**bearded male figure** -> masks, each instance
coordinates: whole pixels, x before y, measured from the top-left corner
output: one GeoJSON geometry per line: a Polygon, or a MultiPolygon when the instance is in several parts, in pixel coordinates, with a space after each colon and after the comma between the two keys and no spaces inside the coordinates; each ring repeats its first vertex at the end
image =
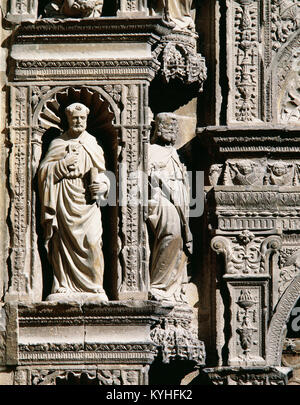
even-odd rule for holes
{"type": "Polygon", "coordinates": [[[39,168],[39,188],[42,206],[42,222],[45,232],[45,239],[49,260],[53,268],[54,278],[52,293],[47,299],[56,299],[63,294],[72,295],[79,293],[92,293],[102,300],[108,300],[103,288],[103,280],[104,262],[102,248],[102,229],[101,212],[94,198],[98,195],[105,195],[109,189],[109,181],[105,174],[105,162],[102,148],[98,145],[96,139],[86,131],[89,109],[84,105],[76,102],[67,107],[65,111],[69,125],[69,129],[51,142],[47,153],[39,168]]]}
{"type": "Polygon", "coordinates": [[[185,302],[184,286],[187,282],[187,258],[191,253],[192,239],[188,224],[189,204],[189,185],[185,166],[181,163],[177,152],[174,146],[178,132],[178,125],[176,115],[169,113],[162,113],[157,115],[155,132],[152,143],[149,147],[149,194],[147,223],[149,232],[150,250],[150,299],[165,300],[176,302],[185,302]]]}

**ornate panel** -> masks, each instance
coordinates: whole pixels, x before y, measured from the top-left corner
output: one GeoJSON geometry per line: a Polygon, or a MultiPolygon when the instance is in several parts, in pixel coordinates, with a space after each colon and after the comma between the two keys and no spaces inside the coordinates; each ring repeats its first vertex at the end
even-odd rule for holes
{"type": "Polygon", "coordinates": [[[229,343],[229,365],[260,365],[265,364],[265,346],[266,324],[265,314],[263,310],[267,302],[267,286],[265,282],[236,282],[228,281],[228,286],[232,302],[231,307],[231,312],[232,316],[231,321],[232,337],[229,343]]]}
{"type": "Polygon", "coordinates": [[[253,122],[261,120],[260,76],[260,58],[259,54],[260,30],[260,0],[238,0],[229,2],[230,12],[230,24],[232,31],[232,39],[234,42],[234,49],[228,47],[229,62],[231,62],[230,69],[230,73],[232,85],[231,96],[231,105],[229,109],[231,113],[229,118],[230,122],[253,122]]]}

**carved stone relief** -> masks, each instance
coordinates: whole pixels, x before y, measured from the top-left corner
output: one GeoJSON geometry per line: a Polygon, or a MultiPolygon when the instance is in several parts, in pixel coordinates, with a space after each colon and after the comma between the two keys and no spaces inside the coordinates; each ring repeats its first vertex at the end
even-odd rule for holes
{"type": "Polygon", "coordinates": [[[297,75],[289,80],[287,88],[285,89],[285,93],[281,102],[280,111],[280,118],[282,122],[299,123],[300,117],[300,70],[297,75]]]}
{"type": "Polygon", "coordinates": [[[271,9],[272,15],[271,19],[272,23],[272,49],[276,51],[286,42],[291,34],[299,28],[300,24],[300,7],[297,0],[272,0],[271,5],[271,9]]]}
{"type": "Polygon", "coordinates": [[[150,15],[161,15],[162,17],[168,25],[175,30],[184,31],[195,31],[194,12],[194,0],[179,0],[175,1],[163,0],[149,0],[150,8],[150,15]]]}
{"type": "Polygon", "coordinates": [[[154,52],[155,57],[161,64],[161,75],[164,81],[168,83],[174,79],[178,79],[182,82],[187,85],[198,83],[199,87],[199,91],[202,91],[203,84],[207,77],[207,70],[204,57],[201,54],[197,53],[195,38],[191,36],[178,33],[174,33],[163,36],[159,44],[155,47],[154,52]]]}
{"type": "Polygon", "coordinates": [[[262,274],[268,272],[268,266],[269,254],[280,248],[281,244],[281,239],[277,236],[270,236],[266,238],[260,237],[256,237],[253,233],[248,230],[244,230],[235,237],[215,236],[212,240],[211,245],[213,250],[224,255],[225,259],[226,269],[226,274],[239,274],[240,277],[246,276],[250,274],[262,274]]]}
{"type": "Polygon", "coordinates": [[[221,184],[226,186],[237,185],[245,185],[260,186],[265,185],[288,186],[296,186],[300,184],[300,176],[299,172],[300,162],[293,160],[274,160],[264,158],[260,159],[228,159],[225,164],[214,164],[210,169],[209,180],[211,185],[215,186],[221,184]]]}
{"type": "Polygon", "coordinates": [[[230,351],[229,365],[235,365],[242,364],[247,366],[254,365],[265,364],[264,342],[265,336],[264,315],[262,311],[265,297],[264,284],[257,284],[249,282],[245,285],[233,282],[229,282],[229,288],[233,301],[231,306],[232,312],[232,331],[233,335],[229,343],[230,351]]]}
{"type": "Polygon", "coordinates": [[[101,17],[104,0],[51,0],[45,7],[44,11],[46,17],[52,17],[87,18],[94,18],[101,17]]]}
{"type": "Polygon", "coordinates": [[[49,369],[31,370],[31,385],[58,385],[79,384],[83,384],[87,385],[91,384],[98,385],[141,385],[145,384],[147,380],[145,376],[146,369],[136,368],[116,368],[92,369],[65,370],[57,369],[49,369]]]}
{"type": "Polygon", "coordinates": [[[232,21],[234,33],[234,42],[235,40],[234,50],[232,72],[234,76],[234,95],[232,95],[233,100],[233,115],[232,119],[235,121],[244,122],[254,121],[260,119],[258,108],[259,100],[258,84],[259,72],[259,64],[258,49],[259,43],[258,39],[259,19],[259,9],[256,1],[238,0],[232,3],[232,21]]]}

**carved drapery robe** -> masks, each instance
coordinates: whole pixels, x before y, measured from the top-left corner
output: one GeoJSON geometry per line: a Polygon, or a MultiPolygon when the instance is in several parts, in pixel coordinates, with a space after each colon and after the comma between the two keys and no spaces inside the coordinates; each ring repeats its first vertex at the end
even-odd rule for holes
{"type": "Polygon", "coordinates": [[[193,13],[192,9],[194,5],[194,0],[154,0],[149,4],[153,4],[150,8],[150,14],[156,14],[165,15],[171,21],[175,24],[175,28],[182,30],[189,29],[194,29],[194,24],[193,13]]]}
{"type": "Polygon", "coordinates": [[[53,140],[45,157],[40,166],[39,173],[39,187],[42,205],[42,224],[45,230],[45,238],[49,259],[54,271],[54,281],[52,289],[53,293],[62,292],[58,289],[65,289],[69,292],[81,292],[100,293],[104,294],[103,285],[103,278],[104,262],[102,250],[102,230],[101,213],[96,203],[90,200],[87,190],[91,168],[97,168],[103,181],[109,186],[109,182],[104,173],[105,169],[105,162],[102,148],[98,145],[95,138],[86,131],[76,139],[68,139],[67,132],[53,140]],[[70,147],[78,148],[78,166],[75,172],[70,172],[65,164],[64,159],[70,147]]]}
{"type": "Polygon", "coordinates": [[[149,145],[149,184],[150,182],[148,209],[148,221],[150,248],[150,292],[153,299],[164,299],[172,301],[184,301],[183,288],[187,281],[187,275],[186,268],[187,262],[186,247],[190,244],[192,239],[187,222],[189,209],[189,188],[185,166],[180,161],[176,149],[172,146],[149,145]]]}

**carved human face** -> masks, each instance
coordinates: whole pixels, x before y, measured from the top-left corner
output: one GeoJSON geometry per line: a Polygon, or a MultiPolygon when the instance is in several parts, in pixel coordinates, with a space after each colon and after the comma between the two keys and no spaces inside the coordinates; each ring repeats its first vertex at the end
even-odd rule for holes
{"type": "Polygon", "coordinates": [[[238,169],[242,175],[246,175],[250,174],[253,170],[253,168],[251,164],[251,163],[246,162],[242,162],[237,165],[238,169]]]}
{"type": "Polygon", "coordinates": [[[280,163],[272,165],[274,166],[272,170],[274,175],[279,177],[285,174],[286,174],[287,170],[286,166],[283,164],[278,164],[280,163]]]}
{"type": "Polygon", "coordinates": [[[69,133],[73,136],[78,136],[86,130],[87,124],[87,115],[85,111],[83,110],[79,110],[75,109],[70,113],[67,116],[69,127],[69,133]]]}
{"type": "Polygon", "coordinates": [[[172,145],[176,142],[177,134],[177,122],[172,119],[164,119],[158,123],[158,131],[157,131],[162,141],[166,144],[172,144],[172,145]]]}

